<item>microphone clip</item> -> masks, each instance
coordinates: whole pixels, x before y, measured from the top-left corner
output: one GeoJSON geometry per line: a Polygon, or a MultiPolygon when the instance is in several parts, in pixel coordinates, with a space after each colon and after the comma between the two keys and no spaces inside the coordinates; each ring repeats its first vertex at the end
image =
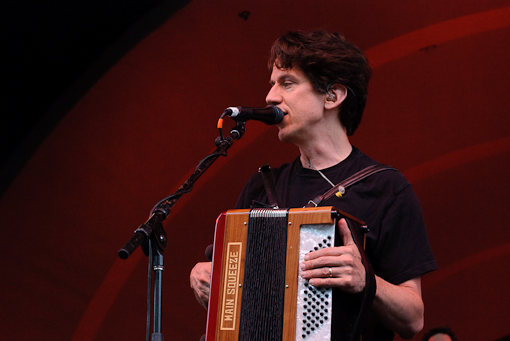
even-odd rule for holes
{"type": "Polygon", "coordinates": [[[244,134],[246,130],[245,127],[245,122],[236,121],[236,126],[232,128],[230,132],[230,136],[235,140],[239,140],[244,134]]]}

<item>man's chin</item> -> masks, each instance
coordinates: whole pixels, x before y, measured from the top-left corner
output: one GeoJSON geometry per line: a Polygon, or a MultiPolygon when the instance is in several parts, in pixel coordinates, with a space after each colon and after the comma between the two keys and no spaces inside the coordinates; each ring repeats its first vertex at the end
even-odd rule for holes
{"type": "Polygon", "coordinates": [[[292,134],[287,133],[280,129],[278,133],[278,137],[281,142],[288,143],[293,143],[293,141],[292,134]]]}

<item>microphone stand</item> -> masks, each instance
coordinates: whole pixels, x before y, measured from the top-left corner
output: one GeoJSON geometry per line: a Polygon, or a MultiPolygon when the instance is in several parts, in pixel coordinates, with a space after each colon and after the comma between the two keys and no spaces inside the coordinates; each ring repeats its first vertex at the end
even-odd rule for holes
{"type": "MultiPolygon", "coordinates": [[[[145,254],[149,256],[149,261],[154,263],[152,268],[155,273],[154,290],[153,288],[154,296],[153,328],[152,341],[163,341],[163,335],[161,331],[162,275],[164,268],[163,254],[167,244],[167,237],[163,227],[162,222],[169,215],[172,208],[182,195],[191,192],[194,184],[203,173],[221,156],[227,156],[227,151],[232,145],[234,140],[240,139],[245,131],[245,122],[240,122],[236,121],[236,125],[230,132],[230,137],[224,137],[221,124],[217,123],[220,131],[220,136],[215,141],[217,148],[214,152],[201,160],[190,177],[184,182],[174,194],[158,202],[153,208],[148,220],[137,228],[131,238],[118,252],[120,259],[126,259],[135,251],[138,246],[142,245],[145,254]],[[155,252],[152,256],[152,246],[154,246],[155,252]]],[[[147,326],[147,330],[151,328],[149,320],[147,326]]],[[[149,283],[152,282],[149,269],[149,283]]],[[[223,116],[219,119],[222,123],[223,116]]]]}
{"type": "MultiPolygon", "coordinates": [[[[150,310],[150,298],[151,294],[149,289],[152,282],[151,269],[154,271],[155,275],[154,286],[153,290],[154,296],[153,327],[152,341],[163,341],[163,335],[161,332],[162,307],[161,303],[162,299],[162,273],[164,269],[163,254],[167,245],[167,237],[162,224],[158,224],[154,230],[150,239],[143,243],[142,246],[144,253],[149,256],[148,293],[148,314],[150,310]]],[[[147,326],[146,339],[149,340],[150,320],[150,315],[148,315],[147,322],[147,326]]]]}

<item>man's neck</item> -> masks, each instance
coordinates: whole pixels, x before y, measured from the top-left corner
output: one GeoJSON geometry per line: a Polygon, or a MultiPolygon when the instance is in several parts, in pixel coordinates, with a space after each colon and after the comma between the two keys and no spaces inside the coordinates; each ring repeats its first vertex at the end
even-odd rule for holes
{"type": "Polygon", "coordinates": [[[346,135],[345,137],[339,136],[339,138],[332,141],[326,141],[319,142],[302,147],[300,147],[300,160],[304,168],[314,168],[319,170],[331,167],[346,159],[352,151],[352,147],[346,135]],[[313,167],[309,167],[311,163],[313,167]]]}
{"type": "Polygon", "coordinates": [[[292,143],[298,147],[301,155],[300,159],[304,168],[310,168],[319,170],[331,167],[346,159],[353,150],[346,132],[340,121],[337,111],[331,110],[325,112],[321,121],[316,122],[306,131],[301,135],[299,139],[296,138],[292,143]]]}

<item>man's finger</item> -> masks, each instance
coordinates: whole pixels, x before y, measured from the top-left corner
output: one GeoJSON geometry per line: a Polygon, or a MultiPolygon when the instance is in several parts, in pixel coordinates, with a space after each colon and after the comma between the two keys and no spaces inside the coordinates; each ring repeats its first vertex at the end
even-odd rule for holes
{"type": "Polygon", "coordinates": [[[338,223],[338,226],[339,232],[343,242],[343,245],[346,246],[354,243],[352,236],[351,231],[350,231],[346,221],[343,217],[338,223]]]}

